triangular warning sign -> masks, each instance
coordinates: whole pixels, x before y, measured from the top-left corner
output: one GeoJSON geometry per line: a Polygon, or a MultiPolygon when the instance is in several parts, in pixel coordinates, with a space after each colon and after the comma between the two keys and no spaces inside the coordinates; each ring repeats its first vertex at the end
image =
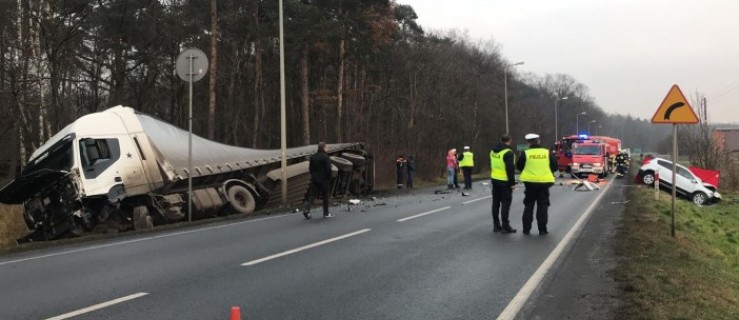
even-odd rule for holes
{"type": "Polygon", "coordinates": [[[654,115],[651,121],[653,123],[689,124],[695,124],[699,122],[699,120],[694,111],[677,85],[673,85],[654,115]]]}

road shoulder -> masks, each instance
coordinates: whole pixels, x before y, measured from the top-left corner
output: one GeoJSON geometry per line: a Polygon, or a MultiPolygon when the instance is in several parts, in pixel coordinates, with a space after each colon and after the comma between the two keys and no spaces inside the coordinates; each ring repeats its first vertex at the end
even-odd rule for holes
{"type": "Polygon", "coordinates": [[[615,319],[622,302],[619,289],[614,277],[614,271],[617,265],[618,258],[614,251],[617,232],[622,223],[624,206],[627,196],[624,180],[614,180],[609,183],[615,183],[604,197],[596,210],[588,220],[583,229],[567,252],[558,262],[529,300],[525,304],[517,319],[615,319]]]}

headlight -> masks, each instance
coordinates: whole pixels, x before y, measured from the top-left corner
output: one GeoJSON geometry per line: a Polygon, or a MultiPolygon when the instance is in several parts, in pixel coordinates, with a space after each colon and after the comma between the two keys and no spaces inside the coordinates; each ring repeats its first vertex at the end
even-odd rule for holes
{"type": "Polygon", "coordinates": [[[572,166],[576,166],[574,167],[579,166],[579,163],[574,162],[573,161],[572,166]]]}
{"type": "Polygon", "coordinates": [[[604,164],[600,163],[594,163],[593,166],[598,167],[600,167],[604,164]]]}
{"type": "Polygon", "coordinates": [[[721,198],[721,196],[719,192],[715,192],[713,193],[715,198],[721,198]]]}

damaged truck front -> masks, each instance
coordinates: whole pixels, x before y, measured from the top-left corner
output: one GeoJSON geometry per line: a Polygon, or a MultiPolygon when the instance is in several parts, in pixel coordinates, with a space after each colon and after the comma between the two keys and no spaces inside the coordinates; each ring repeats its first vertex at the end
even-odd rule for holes
{"type": "MultiPolygon", "coordinates": [[[[24,205],[24,219],[31,233],[18,241],[47,240],[93,232],[115,232],[133,229],[149,229],[156,225],[187,220],[188,201],[192,202],[192,220],[233,213],[250,213],[261,207],[278,205],[280,201],[281,150],[264,150],[235,147],[193,136],[192,159],[192,175],[188,170],[188,132],[127,107],[117,106],[104,111],[84,116],[67,126],[34,152],[20,176],[0,190],[0,203],[24,205]],[[188,179],[191,174],[193,187],[192,197],[188,197],[188,179]]],[[[332,195],[337,197],[350,193],[365,193],[372,187],[371,156],[361,143],[327,144],[327,149],[333,164],[332,195]]],[[[306,158],[318,149],[314,145],[287,149],[288,203],[294,204],[300,201],[307,191],[309,176],[306,158]]]]}

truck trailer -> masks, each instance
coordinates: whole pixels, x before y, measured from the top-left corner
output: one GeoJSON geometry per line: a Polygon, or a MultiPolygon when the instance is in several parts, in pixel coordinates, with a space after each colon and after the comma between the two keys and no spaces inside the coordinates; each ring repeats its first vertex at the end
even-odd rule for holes
{"type": "MultiPolygon", "coordinates": [[[[260,208],[281,204],[281,151],[243,148],[223,144],[192,135],[191,173],[188,169],[188,132],[177,127],[128,107],[116,106],[101,112],[85,115],[61,130],[33,153],[20,176],[0,189],[0,202],[7,204],[23,204],[25,221],[31,233],[18,242],[58,239],[67,236],[77,236],[94,231],[111,232],[150,229],[157,225],[188,220],[188,201],[192,208],[189,218],[194,220],[235,213],[248,214],[260,208]],[[192,197],[188,193],[188,180],[192,176],[192,197]]],[[[326,150],[333,163],[332,196],[340,197],[348,193],[366,193],[372,188],[372,157],[362,143],[327,144],[326,150]]],[[[287,162],[288,204],[296,204],[302,200],[309,187],[308,157],[317,151],[317,145],[288,148],[285,156],[287,162]]]]}

